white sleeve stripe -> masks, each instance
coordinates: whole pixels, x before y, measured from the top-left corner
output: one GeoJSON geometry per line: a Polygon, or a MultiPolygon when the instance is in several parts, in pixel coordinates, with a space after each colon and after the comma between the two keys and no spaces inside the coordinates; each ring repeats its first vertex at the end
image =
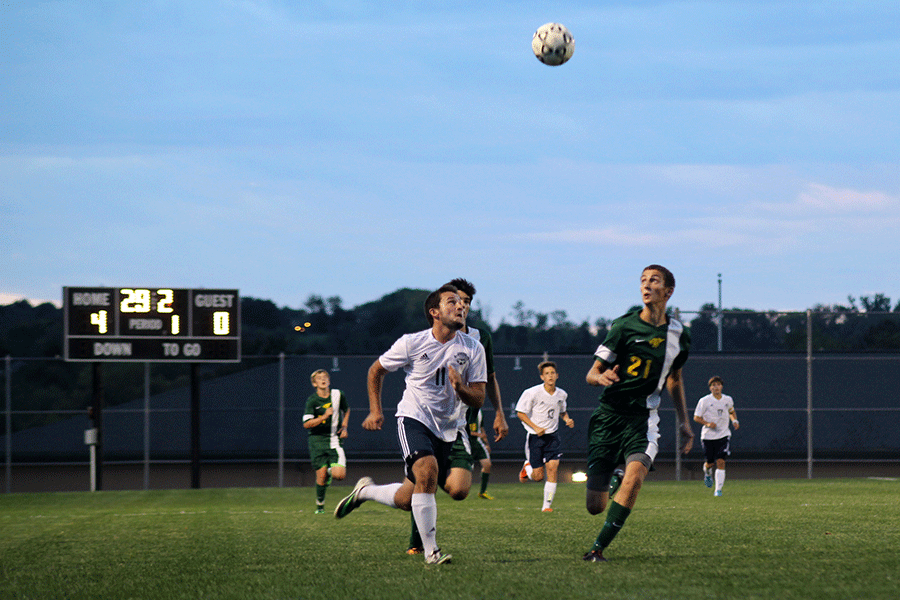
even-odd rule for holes
{"type": "Polygon", "coordinates": [[[609,364],[615,363],[617,356],[612,350],[608,348],[601,344],[595,352],[595,357],[609,364]]]}

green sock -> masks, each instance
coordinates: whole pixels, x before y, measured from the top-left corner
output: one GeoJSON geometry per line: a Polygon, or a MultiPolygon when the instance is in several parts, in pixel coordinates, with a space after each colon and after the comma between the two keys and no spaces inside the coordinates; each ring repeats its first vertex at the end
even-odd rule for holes
{"type": "Polygon", "coordinates": [[[481,486],[480,493],[485,493],[488,483],[490,477],[490,473],[486,473],[482,472],[481,475],[481,486]]]}
{"type": "Polygon", "coordinates": [[[606,520],[593,546],[593,550],[602,550],[608,546],[616,536],[632,510],[612,501],[609,507],[606,520]]]}
{"type": "Polygon", "coordinates": [[[328,485],[322,485],[316,484],[316,501],[318,505],[324,505],[325,495],[328,485]]]}
{"type": "Polygon", "coordinates": [[[422,548],[423,544],[414,516],[411,511],[410,515],[411,517],[411,530],[409,546],[411,548],[422,548]]]}

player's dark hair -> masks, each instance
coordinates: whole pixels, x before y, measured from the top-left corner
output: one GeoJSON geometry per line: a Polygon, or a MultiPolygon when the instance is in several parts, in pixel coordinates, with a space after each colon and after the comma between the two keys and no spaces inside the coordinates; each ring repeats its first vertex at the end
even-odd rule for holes
{"type": "Polygon", "coordinates": [[[556,363],[552,361],[542,361],[538,366],[539,373],[543,375],[543,370],[548,367],[551,367],[558,372],[558,369],[556,363]]]}
{"type": "Polygon", "coordinates": [[[642,272],[649,270],[655,270],[659,272],[663,275],[663,279],[665,287],[670,288],[675,288],[675,278],[670,270],[660,265],[656,264],[652,264],[644,268],[642,272]]]}
{"type": "Polygon", "coordinates": [[[476,290],[474,284],[467,280],[462,278],[455,278],[449,282],[449,284],[456,287],[458,291],[462,291],[471,298],[475,296],[476,290]]]}
{"type": "Polygon", "coordinates": [[[424,303],[424,313],[430,325],[433,325],[433,318],[430,314],[430,309],[437,309],[440,304],[441,295],[446,292],[458,293],[458,289],[453,285],[448,283],[440,287],[440,288],[429,294],[424,303]]]}
{"type": "Polygon", "coordinates": [[[718,382],[720,384],[724,386],[724,383],[720,376],[714,376],[710,378],[708,382],[708,386],[711,386],[714,382],[718,382]]]}

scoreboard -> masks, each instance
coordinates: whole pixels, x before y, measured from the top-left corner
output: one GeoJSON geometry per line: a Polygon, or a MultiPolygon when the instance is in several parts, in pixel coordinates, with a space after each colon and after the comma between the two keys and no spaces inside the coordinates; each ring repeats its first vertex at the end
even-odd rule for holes
{"type": "Polygon", "coordinates": [[[64,357],[66,361],[209,362],[237,362],[241,361],[240,344],[240,297],[237,289],[176,289],[147,287],[137,288],[63,287],[64,322],[64,357]]]}

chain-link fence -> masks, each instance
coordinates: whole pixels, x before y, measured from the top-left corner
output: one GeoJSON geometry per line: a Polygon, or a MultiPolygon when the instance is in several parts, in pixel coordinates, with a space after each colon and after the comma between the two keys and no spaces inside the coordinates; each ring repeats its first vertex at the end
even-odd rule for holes
{"type": "MultiPolygon", "coordinates": [[[[6,492],[11,489],[14,468],[30,465],[88,465],[92,440],[85,433],[100,425],[97,449],[104,463],[143,465],[145,488],[152,465],[229,462],[277,464],[280,486],[286,466],[307,461],[307,434],[301,424],[306,399],[312,392],[308,375],[319,367],[330,371],[333,387],[343,389],[351,407],[350,434],[344,447],[353,460],[396,460],[398,454],[393,411],[404,387],[402,372],[387,375],[383,391],[386,420],[381,432],[364,431],[360,425],[368,410],[366,372],[377,356],[279,356],[245,357],[240,364],[216,365],[87,363],[66,363],[60,359],[6,358],[0,374],[5,395],[3,447],[6,492]],[[62,395],[55,378],[77,383],[62,395]]],[[[725,382],[725,393],[733,396],[742,427],[733,434],[733,450],[743,460],[806,462],[811,477],[815,461],[900,461],[900,430],[895,425],[900,409],[900,351],[840,353],[814,351],[812,331],[800,331],[810,341],[805,352],[693,352],[684,370],[689,412],[708,391],[708,377],[718,374],[725,382]]],[[[525,431],[510,412],[522,391],[540,382],[536,365],[547,357],[557,362],[560,374],[558,385],[568,392],[569,411],[577,426],[560,430],[566,457],[585,457],[587,450],[587,424],[600,390],[587,385],[584,378],[593,361],[590,351],[583,355],[496,355],[495,364],[511,434],[492,448],[494,460],[519,460],[523,454],[525,431]]],[[[666,398],[661,408],[660,461],[677,461],[675,412],[666,398]]],[[[493,423],[494,411],[486,402],[485,425],[493,423]]]]}

